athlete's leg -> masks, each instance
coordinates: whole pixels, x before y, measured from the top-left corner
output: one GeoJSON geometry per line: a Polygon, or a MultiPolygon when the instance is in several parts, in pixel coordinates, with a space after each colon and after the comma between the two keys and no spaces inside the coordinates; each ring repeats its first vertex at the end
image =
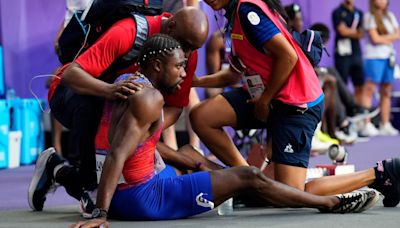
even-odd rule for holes
{"type": "MultiPolygon", "coordinates": [[[[316,208],[326,211],[331,210],[344,202],[337,197],[331,196],[323,197],[307,193],[265,177],[259,169],[254,167],[235,167],[229,169],[219,170],[210,172],[212,188],[215,206],[219,205],[227,199],[237,194],[249,191],[258,196],[264,203],[271,203],[276,206],[283,207],[303,207],[316,208]]],[[[370,204],[369,207],[376,203],[378,197],[375,192],[363,200],[365,204],[370,204]]]]}

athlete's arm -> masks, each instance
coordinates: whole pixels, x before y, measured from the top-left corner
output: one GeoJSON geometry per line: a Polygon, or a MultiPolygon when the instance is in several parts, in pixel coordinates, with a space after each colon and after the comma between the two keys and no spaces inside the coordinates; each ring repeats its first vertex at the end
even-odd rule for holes
{"type": "MultiPolygon", "coordinates": [[[[157,90],[146,88],[135,96],[131,96],[123,103],[115,104],[113,112],[113,118],[110,125],[109,138],[111,146],[111,150],[107,155],[104,163],[101,177],[98,189],[96,204],[97,208],[108,211],[110,203],[114,193],[125,162],[129,157],[133,155],[138,145],[150,134],[149,130],[152,125],[158,121],[161,116],[161,111],[164,104],[162,96],[157,90]]],[[[102,217],[76,223],[70,227],[78,228],[81,227],[98,227],[102,225],[106,228],[110,226],[103,215],[102,217]]]]}
{"type": "Polygon", "coordinates": [[[161,112],[163,104],[163,100],[162,96],[157,90],[146,88],[135,96],[130,96],[128,99],[129,105],[126,111],[116,120],[112,120],[113,126],[110,126],[110,133],[109,137],[111,148],[110,152],[107,155],[104,163],[103,170],[99,185],[96,204],[100,209],[108,210],[111,200],[115,190],[125,162],[129,157],[133,155],[137,147],[145,138],[149,136],[149,129],[161,116],[161,112]]]}

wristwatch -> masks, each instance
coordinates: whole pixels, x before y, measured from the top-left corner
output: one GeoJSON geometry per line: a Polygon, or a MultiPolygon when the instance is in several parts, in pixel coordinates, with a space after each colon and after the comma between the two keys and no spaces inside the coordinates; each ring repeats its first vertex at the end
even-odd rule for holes
{"type": "Polygon", "coordinates": [[[99,208],[95,208],[92,212],[92,218],[99,218],[104,217],[102,218],[107,218],[108,212],[106,210],[99,208]]]}

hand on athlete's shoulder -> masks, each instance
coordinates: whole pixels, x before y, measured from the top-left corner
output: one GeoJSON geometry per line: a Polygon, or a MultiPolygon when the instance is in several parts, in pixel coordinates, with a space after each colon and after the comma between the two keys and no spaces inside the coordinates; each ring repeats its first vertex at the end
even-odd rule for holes
{"type": "Polygon", "coordinates": [[[107,99],[112,100],[116,100],[120,99],[125,100],[129,97],[128,96],[132,95],[143,89],[143,84],[136,82],[133,81],[139,77],[135,75],[132,75],[125,79],[113,84],[110,84],[109,93],[108,92],[109,96],[107,99]]]}

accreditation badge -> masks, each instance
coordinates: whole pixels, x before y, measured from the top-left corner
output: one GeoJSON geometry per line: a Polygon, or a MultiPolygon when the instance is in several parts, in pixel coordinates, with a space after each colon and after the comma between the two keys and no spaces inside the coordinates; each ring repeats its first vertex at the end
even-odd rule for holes
{"type": "Polygon", "coordinates": [[[265,87],[260,76],[261,75],[256,75],[248,76],[246,75],[242,77],[245,84],[248,89],[249,94],[251,97],[252,98],[258,98],[261,96],[265,89],[265,87]]]}
{"type": "Polygon", "coordinates": [[[337,42],[337,53],[341,56],[347,56],[352,55],[352,47],[351,40],[349,39],[339,39],[337,42]]]}

